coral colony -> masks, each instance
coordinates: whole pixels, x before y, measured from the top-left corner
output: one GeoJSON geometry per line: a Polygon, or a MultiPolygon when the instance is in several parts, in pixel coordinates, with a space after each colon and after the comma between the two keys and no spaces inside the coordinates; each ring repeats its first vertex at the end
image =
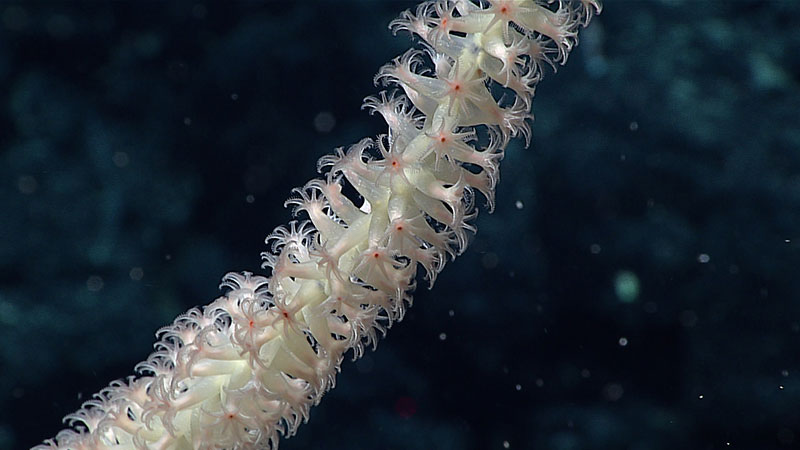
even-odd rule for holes
{"type": "Polygon", "coordinates": [[[34,449],[215,449],[278,448],[279,436],[290,437],[309,416],[309,411],[333,385],[346,352],[358,359],[404,312],[411,303],[418,265],[431,285],[447,260],[464,251],[476,214],[475,197],[484,197],[491,210],[502,152],[512,137],[530,138],[531,101],[545,65],[563,64],[578,41],[578,33],[601,8],[597,0],[564,0],[547,3],[531,0],[437,0],[403,13],[391,25],[393,32],[407,31],[421,38],[421,49],[412,49],[380,69],[374,81],[394,89],[365,99],[364,108],[385,118],[389,132],[338,150],[318,161],[321,178],[309,181],[286,202],[301,219],[277,228],[267,238],[268,249],[262,256],[271,276],[229,272],[221,282],[227,293],[206,306],[190,310],[159,331],[155,351],[136,367],[136,375],[111,383],[65,419],[71,427],[34,449]]]}

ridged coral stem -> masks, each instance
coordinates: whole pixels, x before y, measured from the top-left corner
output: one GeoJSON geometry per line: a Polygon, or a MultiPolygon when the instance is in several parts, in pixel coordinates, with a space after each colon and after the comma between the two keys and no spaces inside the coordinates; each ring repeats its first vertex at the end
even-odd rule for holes
{"type": "Polygon", "coordinates": [[[309,416],[309,411],[333,385],[346,351],[356,359],[402,316],[411,300],[419,265],[431,284],[448,259],[463,251],[476,213],[474,201],[478,191],[492,207],[502,153],[510,138],[520,135],[530,139],[529,110],[535,86],[542,74],[542,64],[563,64],[577,41],[577,32],[601,7],[593,0],[544,4],[528,0],[493,0],[481,5],[465,0],[439,0],[422,4],[413,12],[406,12],[391,24],[392,30],[407,30],[421,37],[425,51],[411,50],[380,70],[375,81],[402,89],[366,99],[363,107],[384,117],[389,132],[323,157],[318,164],[323,177],[309,182],[287,201],[304,220],[279,227],[267,237],[268,251],[263,253],[264,265],[272,270],[269,278],[245,272],[227,274],[222,281],[225,294],[207,306],[190,310],[159,331],[154,353],[136,368],[138,375],[112,383],[66,419],[73,426],[35,449],[211,449],[278,448],[280,435],[290,437],[309,416]],[[359,193],[353,199],[341,193],[346,185],[359,193]]]}

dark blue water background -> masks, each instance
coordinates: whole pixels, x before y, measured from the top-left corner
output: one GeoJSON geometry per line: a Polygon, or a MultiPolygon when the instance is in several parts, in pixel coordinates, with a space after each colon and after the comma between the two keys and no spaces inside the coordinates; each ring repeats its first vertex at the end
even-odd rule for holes
{"type": "MultiPolygon", "coordinates": [[[[800,447],[800,2],[796,1],[609,1],[563,69],[540,84],[534,105],[534,143],[526,150],[517,142],[509,146],[493,215],[482,213],[468,253],[446,267],[433,290],[420,289],[406,319],[358,363],[345,362],[338,384],[284,449],[696,449],[779,449],[800,447]]],[[[0,449],[23,449],[57,433],[63,417],[112,379],[124,377],[150,352],[154,332],[184,310],[214,300],[220,277],[228,270],[258,270],[265,235],[291,217],[281,205],[292,189],[315,175],[315,160],[334,148],[385,131],[379,119],[359,111],[362,98],[378,91],[371,84],[376,69],[411,45],[408,36],[392,37],[385,25],[412,2],[3,2],[0,10],[0,449]]]]}

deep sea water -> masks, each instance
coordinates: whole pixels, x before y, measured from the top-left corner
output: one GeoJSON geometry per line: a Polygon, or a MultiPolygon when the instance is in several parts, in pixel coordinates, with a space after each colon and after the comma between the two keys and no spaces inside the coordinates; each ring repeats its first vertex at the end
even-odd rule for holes
{"type": "MultiPolygon", "coordinates": [[[[518,141],[508,149],[493,215],[482,213],[469,251],[446,267],[432,290],[420,289],[406,319],[358,363],[346,362],[336,385],[295,437],[282,443],[284,449],[664,449],[779,449],[800,447],[800,39],[800,3],[793,1],[647,1],[608,1],[565,66],[538,86],[533,145],[524,150],[518,141]]],[[[335,148],[384,131],[379,120],[358,110],[363,97],[376,92],[371,79],[379,67],[411,45],[408,36],[391,37],[386,23],[414,2],[36,2],[0,2],[0,324],[0,448],[25,449],[57,433],[61,418],[112,379],[124,377],[150,352],[154,331],[191,306],[210,303],[226,270],[258,270],[264,236],[291,217],[281,206],[291,189],[315,175],[315,159],[335,148]]]]}

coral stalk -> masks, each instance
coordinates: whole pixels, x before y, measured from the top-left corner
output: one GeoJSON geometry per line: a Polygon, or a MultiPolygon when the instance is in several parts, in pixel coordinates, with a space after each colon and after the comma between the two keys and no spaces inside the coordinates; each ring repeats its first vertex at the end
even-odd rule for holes
{"type": "Polygon", "coordinates": [[[414,12],[405,12],[389,26],[395,31],[406,30],[421,38],[423,50],[410,50],[379,70],[375,81],[398,89],[365,99],[364,108],[385,118],[389,132],[319,159],[320,177],[295,190],[286,204],[294,207],[294,215],[308,218],[279,227],[266,238],[268,250],[261,255],[270,277],[245,272],[226,274],[221,283],[226,293],[205,307],[193,308],[159,331],[154,353],[135,368],[137,375],[111,383],[65,419],[71,426],[35,449],[201,449],[277,448],[280,436],[290,437],[334,383],[346,352],[356,359],[399,319],[411,302],[419,266],[431,286],[447,260],[464,251],[473,226],[478,193],[492,208],[502,152],[511,138],[521,135],[530,141],[530,105],[544,65],[564,64],[577,42],[577,33],[601,7],[595,0],[567,1],[546,4],[530,0],[493,0],[479,5],[466,0],[440,0],[421,4],[414,12]]]}

